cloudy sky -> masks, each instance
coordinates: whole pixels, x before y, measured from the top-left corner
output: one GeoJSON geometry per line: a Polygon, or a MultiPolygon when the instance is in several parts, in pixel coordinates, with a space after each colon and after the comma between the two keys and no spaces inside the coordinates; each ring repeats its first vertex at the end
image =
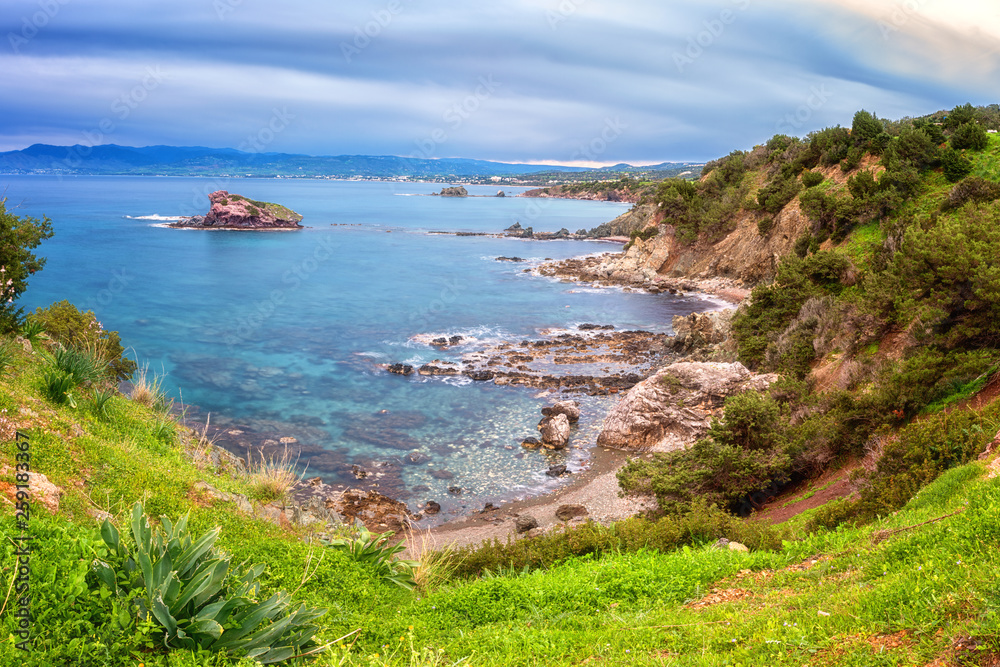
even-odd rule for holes
{"type": "Polygon", "coordinates": [[[800,135],[831,125],[848,123],[860,107],[890,118],[923,114],[965,103],[1000,103],[1000,4],[993,0],[499,0],[486,3],[451,0],[50,0],[4,0],[0,15],[0,151],[34,144],[197,145],[312,154],[378,154],[478,158],[518,162],[599,163],[704,160],[761,143],[776,133],[800,135]]]}

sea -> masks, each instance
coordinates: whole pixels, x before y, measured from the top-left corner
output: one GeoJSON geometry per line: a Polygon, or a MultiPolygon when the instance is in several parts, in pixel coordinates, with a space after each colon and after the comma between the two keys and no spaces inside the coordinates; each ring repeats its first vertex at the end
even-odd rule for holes
{"type": "Polygon", "coordinates": [[[621,244],[596,241],[545,241],[458,235],[454,232],[499,232],[516,222],[539,231],[590,229],[627,211],[629,204],[516,197],[525,188],[469,185],[469,198],[430,197],[447,184],[296,179],[66,176],[0,176],[0,190],[15,214],[51,218],[55,234],[36,250],[48,260],[20,301],[27,311],[65,299],[96,314],[106,329],[118,330],[130,356],[160,380],[171,397],[199,419],[293,437],[302,448],[298,462],[304,477],[319,476],[332,483],[350,483],[354,469],[393,469],[394,494],[416,511],[429,499],[441,503],[444,517],[551,491],[588,467],[601,422],[618,397],[576,396],[584,410],[568,449],[556,453],[521,448],[523,438],[536,435],[541,408],[560,398],[550,392],[454,377],[401,376],[387,373],[381,365],[400,362],[416,366],[435,359],[458,361],[464,353],[506,341],[537,339],[553,331],[574,331],[582,322],[669,333],[672,316],[719,308],[717,303],[692,295],[650,294],[560,281],[530,272],[543,261],[620,250],[621,244]],[[164,222],[208,211],[207,194],[219,189],[282,204],[304,215],[302,231],[238,232],[170,229],[164,222]],[[427,339],[462,335],[465,344],[444,350],[428,345],[427,339]],[[557,479],[544,474],[553,464],[566,464],[571,474],[557,479]],[[500,256],[524,258],[524,262],[496,261],[500,256]]]}

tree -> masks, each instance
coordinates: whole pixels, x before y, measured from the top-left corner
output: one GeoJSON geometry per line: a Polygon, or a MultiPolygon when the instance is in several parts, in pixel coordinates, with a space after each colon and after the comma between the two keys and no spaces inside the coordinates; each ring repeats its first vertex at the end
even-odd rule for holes
{"type": "Polygon", "coordinates": [[[964,124],[977,121],[977,110],[969,103],[966,104],[957,106],[946,116],[944,123],[946,128],[956,128],[964,124]]]}
{"type": "Polygon", "coordinates": [[[967,149],[978,151],[987,148],[989,141],[988,135],[984,127],[976,122],[970,122],[959,125],[951,137],[950,141],[951,147],[957,150],[967,149]]]}
{"type": "Polygon", "coordinates": [[[53,236],[51,221],[45,217],[41,220],[26,216],[17,216],[6,209],[6,198],[0,198],[0,284],[0,331],[11,331],[17,328],[23,312],[23,308],[17,307],[16,302],[26,289],[29,277],[44,267],[45,258],[37,257],[32,251],[44,240],[53,236]]]}
{"type": "Polygon", "coordinates": [[[973,164],[958,151],[949,146],[941,153],[941,158],[944,174],[948,181],[955,183],[959,181],[972,171],[973,164]]]}
{"type": "Polygon", "coordinates": [[[855,115],[853,121],[851,135],[858,142],[866,142],[875,138],[884,131],[883,125],[874,114],[861,109],[855,115]]]}

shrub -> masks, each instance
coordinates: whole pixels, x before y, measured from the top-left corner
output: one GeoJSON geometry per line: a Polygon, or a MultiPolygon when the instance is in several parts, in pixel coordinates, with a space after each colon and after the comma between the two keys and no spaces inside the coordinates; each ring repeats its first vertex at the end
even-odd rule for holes
{"type": "Polygon", "coordinates": [[[547,567],[573,557],[593,555],[630,553],[645,550],[666,552],[684,545],[710,543],[722,537],[739,542],[753,549],[780,549],[784,538],[788,538],[787,527],[777,527],[762,523],[744,521],[699,497],[685,513],[655,518],[635,517],[606,526],[593,522],[572,526],[564,525],[537,537],[503,542],[497,540],[455,550],[455,576],[478,576],[484,573],[547,567]]]}
{"type": "Polygon", "coordinates": [[[807,171],[802,174],[802,182],[805,188],[812,188],[822,183],[826,178],[821,173],[812,171],[807,171]]]}
{"type": "Polygon", "coordinates": [[[995,345],[1000,342],[996,323],[1000,317],[1000,211],[971,208],[970,204],[959,215],[943,216],[932,228],[911,227],[904,236],[900,250],[896,252],[888,270],[889,290],[895,292],[895,309],[904,326],[916,321],[920,323],[915,332],[947,347],[970,345],[995,345]]]}
{"type": "MultiPolygon", "coordinates": [[[[758,285],[752,292],[749,305],[741,308],[733,318],[733,335],[737,342],[739,360],[749,367],[755,368],[764,362],[766,351],[773,338],[787,327],[805,302],[813,297],[839,293],[842,288],[841,278],[851,265],[847,259],[836,253],[821,251],[808,258],[788,257],[779,265],[775,282],[769,285],[758,285]]],[[[811,236],[806,236],[806,245],[811,241],[811,236]]]]}
{"type": "Polygon", "coordinates": [[[57,405],[63,405],[68,403],[72,407],[76,407],[76,402],[71,393],[76,385],[72,377],[64,372],[54,370],[45,373],[43,377],[42,393],[48,400],[57,405]]]}
{"type": "Polygon", "coordinates": [[[791,461],[788,455],[780,405],[773,399],[753,391],[726,398],[724,419],[713,422],[706,437],[696,442],[690,449],[655,455],[651,460],[633,459],[617,475],[624,491],[642,490],[654,493],[662,511],[674,514],[687,512],[696,498],[725,507],[735,507],[741,500],[755,492],[786,480],[791,461]]]}
{"type": "Polygon", "coordinates": [[[388,545],[388,540],[395,534],[391,531],[381,534],[374,534],[362,525],[358,525],[348,535],[327,540],[327,545],[346,554],[354,561],[371,567],[380,578],[408,590],[412,590],[416,586],[415,571],[420,564],[416,561],[397,559],[396,555],[405,550],[405,544],[388,545]]]}
{"type": "Polygon", "coordinates": [[[982,411],[965,410],[939,414],[911,424],[900,431],[898,437],[889,441],[874,471],[860,480],[861,489],[858,499],[837,501],[818,510],[809,521],[808,528],[831,527],[842,524],[862,524],[900,509],[921,489],[949,468],[968,462],[985,448],[995,435],[1000,408],[996,401],[982,411]]]}
{"type": "Polygon", "coordinates": [[[54,356],[54,366],[72,379],[74,386],[96,384],[105,378],[107,370],[101,363],[86,353],[72,348],[60,348],[55,349],[54,356]]]}
{"type": "Polygon", "coordinates": [[[958,126],[951,137],[949,142],[951,147],[956,150],[969,149],[975,151],[980,151],[986,149],[989,143],[989,137],[984,127],[976,122],[967,122],[958,126]]]}
{"type": "Polygon", "coordinates": [[[884,131],[883,123],[878,120],[876,115],[861,109],[854,116],[852,125],[851,136],[855,141],[862,142],[866,142],[874,139],[884,131]]]}
{"type": "Polygon", "coordinates": [[[958,182],[950,191],[946,200],[942,205],[942,209],[946,210],[958,208],[969,202],[980,203],[988,203],[1000,198],[1000,184],[986,180],[977,176],[970,176],[958,182]]]}
{"type": "Polygon", "coordinates": [[[142,503],[133,506],[129,538],[123,539],[118,530],[106,519],[101,526],[101,535],[110,552],[107,562],[95,560],[92,567],[100,585],[130,606],[134,613],[133,622],[152,620],[162,628],[164,645],[169,648],[200,649],[253,659],[264,664],[279,662],[300,654],[314,645],[312,639],[319,628],[312,622],[326,611],[302,605],[292,609],[290,595],[282,591],[261,602],[257,601],[264,565],[254,566],[245,571],[231,570],[230,558],[212,547],[220,535],[218,527],[197,538],[188,533],[186,516],[174,524],[164,517],[157,528],[151,527],[144,513],[142,503]]]}
{"type": "Polygon", "coordinates": [[[120,381],[129,379],[136,368],[136,363],[124,356],[124,351],[118,332],[105,330],[92,311],[81,312],[72,304],[66,300],[52,304],[46,308],[39,308],[27,318],[35,326],[39,326],[54,340],[69,348],[87,352],[93,357],[107,365],[114,378],[120,381]]]}
{"type": "Polygon", "coordinates": [[[846,173],[857,169],[860,165],[865,152],[861,147],[856,146],[849,149],[846,156],[841,162],[841,170],[846,173]]]}
{"type": "Polygon", "coordinates": [[[794,178],[776,178],[758,191],[757,198],[758,203],[762,210],[772,215],[778,214],[798,193],[802,187],[798,180],[794,178]]]}
{"type": "Polygon", "coordinates": [[[17,307],[16,302],[26,289],[29,277],[44,267],[45,259],[36,256],[32,251],[44,240],[50,238],[53,234],[51,222],[47,217],[40,220],[26,216],[20,217],[13,214],[6,209],[6,197],[0,197],[0,333],[17,331],[24,309],[17,307]]]}
{"type": "Polygon", "coordinates": [[[774,226],[776,220],[771,216],[764,216],[758,220],[757,225],[758,232],[760,236],[764,237],[768,235],[774,226]]]}
{"type": "Polygon", "coordinates": [[[966,176],[972,171],[973,163],[960,153],[950,146],[942,151],[942,163],[944,175],[948,181],[954,183],[959,181],[966,176]]]}

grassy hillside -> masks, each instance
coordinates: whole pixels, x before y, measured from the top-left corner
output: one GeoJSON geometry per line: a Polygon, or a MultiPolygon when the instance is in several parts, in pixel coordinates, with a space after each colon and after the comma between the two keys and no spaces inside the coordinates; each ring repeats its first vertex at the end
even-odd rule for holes
{"type": "Polygon", "coordinates": [[[253,665],[251,646],[261,659],[316,665],[987,665],[999,662],[1000,488],[997,457],[1000,288],[1000,139],[948,152],[947,142],[961,144],[970,119],[945,127],[856,117],[852,131],[836,127],[804,139],[774,137],[767,145],[708,164],[701,182],[665,181],[647,194],[673,226],[672,242],[708,246],[740,225],[753,224],[761,239],[774,232],[766,221],[801,211],[805,231],[771,283],[759,285],[733,321],[740,359],[750,367],[782,376],[767,393],[732,397],[708,436],[687,451],[637,460],[620,475],[623,487],[656,495],[662,514],[605,527],[590,523],[522,541],[421,554],[419,562],[401,564],[391,548],[358,530],[270,523],[242,512],[220,493],[243,494],[252,502],[281,501],[289,480],[280,462],[247,467],[213,455],[213,445],[177,424],[154,379],[137,372],[131,399],[117,392],[117,381],[136,370],[122,359],[118,337],[65,303],[28,317],[0,343],[0,543],[0,665],[253,665]],[[745,502],[783,488],[826,490],[818,475],[845,465],[854,470],[852,493],[776,524],[734,514],[745,502]],[[34,486],[19,498],[18,464],[30,463],[34,486]],[[156,540],[157,530],[178,533],[186,514],[191,538],[156,540]],[[31,651],[18,648],[23,623],[30,630],[31,651]],[[749,550],[715,545],[720,537],[739,542],[749,550]],[[14,515],[26,498],[32,507],[28,519],[14,515]],[[143,561],[159,548],[172,555],[143,561]]]}
{"type": "MultiPolygon", "coordinates": [[[[158,627],[134,622],[101,587],[91,568],[92,560],[109,558],[92,515],[108,511],[126,526],[131,502],[141,497],[150,516],[189,513],[195,534],[221,525],[221,545],[239,561],[265,563],[260,599],[280,589],[294,592],[297,600],[329,609],[321,621],[320,641],[329,642],[360,629],[310,662],[319,665],[743,664],[800,665],[923,664],[957,652],[977,660],[1000,649],[996,631],[1000,485],[981,462],[954,468],[919,492],[902,510],[864,527],[808,532],[806,514],[770,536],[769,547],[745,553],[711,547],[713,539],[736,529],[708,511],[685,536],[670,534],[666,522],[634,522],[612,529],[583,528],[548,537],[548,552],[523,568],[499,568],[480,576],[459,575],[467,561],[489,557],[481,553],[456,554],[417,590],[407,591],[380,578],[375,568],[303,538],[306,531],[248,519],[227,503],[207,503],[193,488],[202,478],[222,489],[253,494],[249,478],[191,463],[192,452],[204,447],[193,434],[161,431],[164,412],[115,395],[99,417],[83,388],[75,407],[54,405],[40,396],[48,352],[24,353],[18,344],[13,350],[0,385],[7,435],[14,424],[30,437],[32,465],[63,490],[58,512],[51,513],[36,500],[28,531],[35,539],[32,561],[33,652],[23,655],[7,637],[15,627],[12,595],[0,620],[3,665],[249,665],[255,663],[190,649],[165,652],[158,627]],[[642,548],[672,542],[688,542],[679,548],[642,548]]],[[[12,582],[14,545],[4,539],[2,581],[12,582]]],[[[0,528],[7,539],[21,534],[6,502],[0,528]]],[[[997,429],[1000,404],[976,413],[988,428],[997,429]]]]}

